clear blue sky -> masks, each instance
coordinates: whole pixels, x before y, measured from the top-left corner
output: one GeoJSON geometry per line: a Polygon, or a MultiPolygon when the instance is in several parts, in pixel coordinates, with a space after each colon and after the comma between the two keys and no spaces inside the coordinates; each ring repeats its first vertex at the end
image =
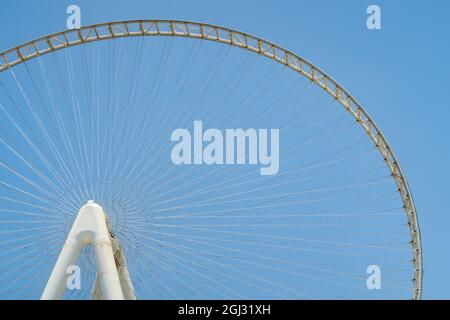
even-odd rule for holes
{"type": "Polygon", "coordinates": [[[450,68],[450,30],[449,19],[450,5],[448,1],[367,1],[363,0],[341,1],[234,1],[173,1],[129,0],[125,1],[47,0],[34,1],[16,0],[4,2],[0,14],[0,51],[34,38],[65,29],[66,11],[68,4],[78,4],[81,8],[83,25],[113,20],[136,19],[176,19],[206,22],[236,29],[268,39],[301,55],[328,73],[352,93],[366,108],[384,132],[400,160],[413,192],[421,225],[424,257],[424,299],[450,299],[449,250],[450,200],[450,148],[448,129],[448,122],[450,118],[450,92],[448,88],[450,68]],[[382,31],[369,31],[366,27],[366,9],[369,4],[378,4],[382,11],[382,31]]]}

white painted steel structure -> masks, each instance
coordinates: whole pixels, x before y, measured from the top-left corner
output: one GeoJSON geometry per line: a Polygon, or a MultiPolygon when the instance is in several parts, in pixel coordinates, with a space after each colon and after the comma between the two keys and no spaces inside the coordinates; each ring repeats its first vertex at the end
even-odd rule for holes
{"type": "MultiPolygon", "coordinates": [[[[275,44],[245,33],[222,27],[201,23],[186,21],[164,20],[131,20],[105,23],[82,27],[78,30],[68,30],[43,37],[13,48],[0,54],[0,73],[24,62],[42,55],[80,44],[122,37],[155,36],[184,37],[215,41],[241,48],[256,53],[273,60],[291,69],[310,80],[341,104],[344,109],[357,121],[373,142],[385,161],[398,188],[407,217],[411,236],[411,244],[413,252],[414,276],[414,286],[413,299],[420,299],[422,292],[422,253],[419,226],[415,207],[409,186],[395,154],[384,136],[378,127],[361,105],[340,85],[324,72],[303,58],[275,44]]],[[[60,289],[61,283],[55,284],[63,279],[59,266],[56,274],[52,275],[51,284],[42,297],[54,297],[61,294],[60,289]]],[[[115,298],[121,298],[117,282],[117,275],[114,271],[112,277],[110,297],[115,298]]],[[[99,267],[108,269],[111,265],[111,251],[101,256],[110,263],[99,267]]],[[[73,261],[73,255],[63,254],[61,266],[73,261]]],[[[77,253],[79,248],[75,247],[66,249],[77,253]]]]}
{"type": "MultiPolygon", "coordinates": [[[[120,274],[115,260],[115,255],[120,249],[118,246],[113,244],[107,224],[106,216],[102,208],[97,204],[90,200],[86,205],[81,208],[66,241],[41,298],[43,300],[58,300],[62,299],[66,286],[67,279],[69,275],[67,271],[70,266],[76,265],[84,247],[88,245],[92,245],[96,259],[97,271],[96,284],[94,287],[94,298],[109,300],[123,300],[125,296],[133,300],[134,294],[130,292],[131,287],[128,274],[126,267],[122,266],[120,274]],[[123,293],[121,283],[128,284],[126,294],[123,293]]],[[[122,258],[123,262],[123,254],[119,253],[122,258]]]]}

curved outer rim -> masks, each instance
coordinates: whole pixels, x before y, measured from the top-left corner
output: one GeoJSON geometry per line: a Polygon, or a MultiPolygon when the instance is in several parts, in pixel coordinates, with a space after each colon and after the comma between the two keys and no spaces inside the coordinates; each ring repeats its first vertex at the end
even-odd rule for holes
{"type": "Polygon", "coordinates": [[[411,243],[413,251],[414,277],[413,299],[421,299],[422,293],[422,280],[423,270],[420,231],[415,206],[408,183],[394,152],[379,128],[355,98],[333,79],[321,70],[303,58],[275,44],[254,36],[235,30],[209,24],[188,21],[168,20],[126,20],[85,26],[79,29],[67,30],[39,38],[0,53],[0,72],[39,56],[65,48],[85,43],[116,38],[139,36],[169,36],[186,37],[220,42],[242,48],[269,58],[286,66],[312,81],[335,99],[339,101],[346,111],[350,113],[371,138],[389,168],[396,183],[406,211],[411,237],[411,243]]]}

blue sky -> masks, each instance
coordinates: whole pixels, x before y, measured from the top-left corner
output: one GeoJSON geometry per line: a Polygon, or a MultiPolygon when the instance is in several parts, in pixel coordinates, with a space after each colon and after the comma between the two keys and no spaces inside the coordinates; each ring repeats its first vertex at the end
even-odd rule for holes
{"type": "Polygon", "coordinates": [[[448,121],[450,117],[450,95],[448,85],[450,46],[448,16],[450,5],[447,1],[384,1],[233,1],[90,1],[68,1],[52,0],[31,1],[18,0],[4,4],[0,16],[1,26],[0,47],[1,51],[28,40],[64,29],[66,17],[65,9],[70,3],[81,6],[83,25],[114,20],[137,19],[176,19],[206,22],[236,29],[270,40],[297,53],[325,71],[345,87],[358,99],[379,125],[393,147],[408,179],[415,199],[421,227],[424,257],[424,299],[450,299],[450,276],[447,269],[450,263],[448,229],[450,222],[450,169],[450,144],[448,140],[448,121]],[[382,30],[369,31],[366,27],[366,9],[369,4],[378,4],[382,11],[382,30]]]}

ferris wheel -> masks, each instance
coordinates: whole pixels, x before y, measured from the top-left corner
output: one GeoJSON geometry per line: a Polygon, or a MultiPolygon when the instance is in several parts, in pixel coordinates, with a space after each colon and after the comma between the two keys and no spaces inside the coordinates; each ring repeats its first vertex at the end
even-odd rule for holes
{"type": "Polygon", "coordinates": [[[239,31],[202,23],[168,20],[133,20],[98,24],[52,34],[0,53],[0,288],[0,299],[420,299],[422,289],[422,257],[419,226],[411,191],[391,146],[367,112],[339,83],[305,59],[273,43],[239,31]],[[78,271],[80,285],[70,288],[67,280],[78,271]],[[370,287],[371,270],[377,270],[378,284],[370,287]]]}

